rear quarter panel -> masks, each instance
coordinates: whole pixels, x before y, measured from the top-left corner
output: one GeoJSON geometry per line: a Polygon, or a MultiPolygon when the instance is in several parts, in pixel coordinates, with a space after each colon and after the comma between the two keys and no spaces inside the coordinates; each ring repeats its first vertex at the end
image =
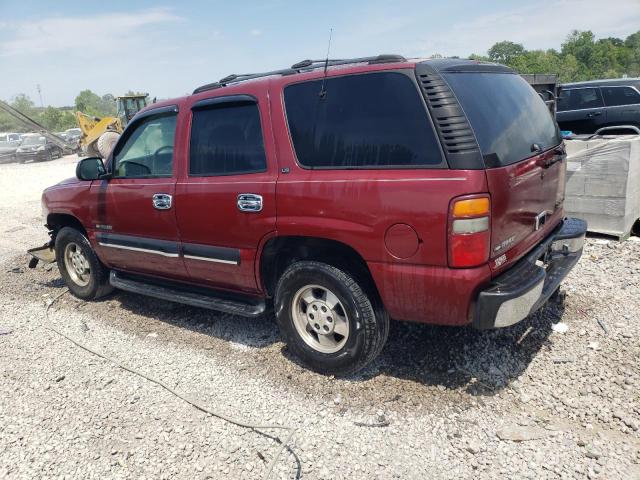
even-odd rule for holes
{"type": "Polygon", "coordinates": [[[472,292],[478,284],[489,278],[488,267],[455,272],[447,267],[447,219],[450,200],[456,196],[487,191],[486,177],[483,170],[411,169],[312,170],[302,168],[297,161],[287,126],[282,92],[287,78],[272,83],[271,104],[279,165],[282,171],[277,184],[277,236],[307,236],[335,240],[353,247],[367,262],[386,308],[392,317],[399,319],[451,324],[461,324],[469,322],[467,308],[472,298],[472,292]],[[412,227],[418,238],[418,245],[414,253],[404,259],[391,254],[385,243],[385,235],[389,228],[398,224],[405,224],[412,227]],[[459,275],[472,281],[457,282],[459,275]]]}

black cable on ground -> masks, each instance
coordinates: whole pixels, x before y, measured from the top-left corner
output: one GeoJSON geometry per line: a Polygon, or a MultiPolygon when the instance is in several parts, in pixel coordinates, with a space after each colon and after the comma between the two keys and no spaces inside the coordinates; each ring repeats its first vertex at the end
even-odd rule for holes
{"type": "Polygon", "coordinates": [[[283,441],[277,438],[274,439],[280,444],[279,449],[269,465],[264,478],[268,479],[273,471],[275,464],[295,433],[295,429],[291,427],[272,424],[268,424],[264,425],[247,423],[214,410],[211,410],[175,391],[171,388],[160,381],[153,378],[122,363],[84,345],[51,326],[49,320],[49,312],[52,306],[63,296],[70,291],[65,290],[52,299],[48,304],[45,310],[45,317],[46,323],[45,328],[66,339],[78,347],[117,366],[122,369],[140,377],[159,386],[173,395],[178,398],[189,404],[198,410],[237,426],[255,431],[262,435],[266,435],[258,430],[273,429],[285,430],[289,432],[283,441]]]}

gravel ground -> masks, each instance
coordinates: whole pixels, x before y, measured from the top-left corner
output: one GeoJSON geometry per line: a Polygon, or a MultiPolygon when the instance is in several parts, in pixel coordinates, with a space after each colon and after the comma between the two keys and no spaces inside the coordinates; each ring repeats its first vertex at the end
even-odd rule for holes
{"type": "MultiPolygon", "coordinates": [[[[637,238],[621,243],[594,237],[588,241],[583,258],[564,284],[561,298],[533,317],[510,329],[489,332],[395,323],[383,355],[362,374],[348,379],[333,379],[303,369],[280,342],[274,320],[238,318],[119,292],[100,302],[84,303],[66,294],[51,309],[50,322],[68,335],[163,382],[208,407],[250,422],[289,425],[296,429],[295,437],[276,465],[274,478],[586,478],[640,478],[640,243],[637,238]]],[[[75,156],[46,163],[0,165],[0,309],[0,478],[261,478],[279,447],[272,437],[284,435],[278,430],[249,431],[202,413],[158,387],[80,349],[46,328],[44,305],[65,289],[56,268],[27,269],[25,249],[45,243],[46,233],[39,217],[41,188],[74,174],[75,156]]]]}

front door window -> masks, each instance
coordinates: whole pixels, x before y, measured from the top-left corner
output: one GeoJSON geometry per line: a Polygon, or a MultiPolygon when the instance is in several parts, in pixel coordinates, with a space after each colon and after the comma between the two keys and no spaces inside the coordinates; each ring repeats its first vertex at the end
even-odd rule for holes
{"type": "Polygon", "coordinates": [[[173,170],[173,154],[176,123],[176,114],[147,117],[138,123],[123,144],[119,144],[114,154],[114,178],[136,178],[171,177],[173,170]]]}

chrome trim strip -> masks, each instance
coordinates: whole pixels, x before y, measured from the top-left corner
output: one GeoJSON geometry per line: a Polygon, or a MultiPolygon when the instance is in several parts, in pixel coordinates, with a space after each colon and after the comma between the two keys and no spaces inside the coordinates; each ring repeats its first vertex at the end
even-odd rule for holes
{"type": "Polygon", "coordinates": [[[135,247],[107,243],[101,242],[97,242],[102,246],[112,248],[122,249],[126,250],[135,251],[146,253],[150,253],[172,258],[178,258],[179,254],[170,253],[162,252],[157,250],[153,250],[135,247]]]}
{"type": "Polygon", "coordinates": [[[203,257],[191,255],[184,255],[184,258],[188,259],[205,261],[228,264],[237,265],[240,263],[236,261],[226,260],[214,258],[203,257]]]}

